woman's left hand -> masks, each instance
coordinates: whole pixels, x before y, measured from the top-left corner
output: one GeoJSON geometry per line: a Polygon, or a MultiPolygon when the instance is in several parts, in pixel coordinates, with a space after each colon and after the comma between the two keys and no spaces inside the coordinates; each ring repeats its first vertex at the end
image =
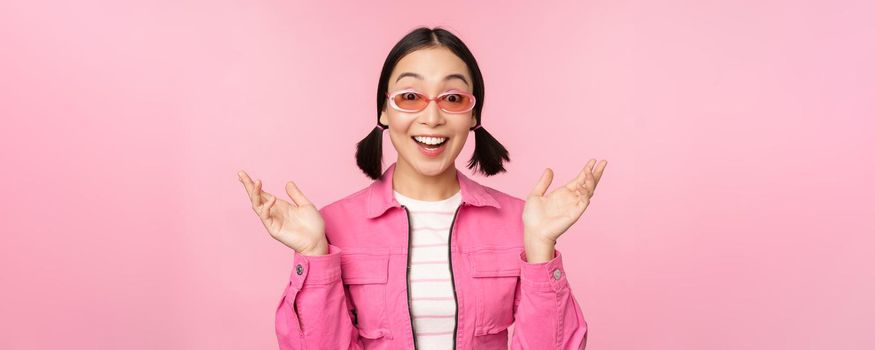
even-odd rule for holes
{"type": "Polygon", "coordinates": [[[590,200],[607,164],[607,160],[602,160],[593,172],[596,159],[590,159],[577,177],[565,185],[553,191],[549,195],[544,195],[552,181],[553,175],[551,168],[547,168],[534,189],[527,198],[523,213],[523,219],[525,230],[525,239],[528,246],[531,242],[553,246],[558,238],[573,224],[578,220],[589,204],[590,200]]]}

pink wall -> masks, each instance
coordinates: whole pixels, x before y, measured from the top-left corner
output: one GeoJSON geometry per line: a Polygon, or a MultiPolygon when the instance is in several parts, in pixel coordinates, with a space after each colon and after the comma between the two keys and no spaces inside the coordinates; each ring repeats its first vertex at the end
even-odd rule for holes
{"type": "MultiPolygon", "coordinates": [[[[374,93],[382,61],[394,42],[417,25],[442,25],[463,37],[479,60],[488,85],[483,124],[512,151],[507,173],[478,182],[524,197],[547,166],[554,168],[557,184],[569,180],[590,157],[611,162],[590,208],[560,241],[572,285],[590,324],[590,349],[871,349],[875,344],[874,204],[873,121],[875,114],[875,7],[869,1],[592,1],[573,3],[404,2],[377,4],[277,1],[5,1],[0,4],[0,163],[3,169],[0,256],[0,349],[275,349],[273,314],[291,267],[291,251],[270,238],[252,211],[235,172],[241,168],[265,182],[265,190],[282,194],[284,181],[293,180],[320,207],[369,184],[353,163],[354,144],[375,125],[374,93]]],[[[463,168],[473,148],[467,147],[456,163],[463,168]]]]}

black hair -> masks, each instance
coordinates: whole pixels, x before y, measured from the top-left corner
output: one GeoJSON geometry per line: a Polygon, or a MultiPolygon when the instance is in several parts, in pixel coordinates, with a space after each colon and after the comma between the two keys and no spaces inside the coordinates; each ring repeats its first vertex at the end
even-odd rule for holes
{"type": "Polygon", "coordinates": [[[484,86],[482,74],[474,57],[468,48],[457,36],[446,30],[439,27],[431,28],[419,27],[404,36],[390,51],[384,63],[378,84],[376,99],[377,103],[377,125],[367,136],[357,143],[356,159],[359,167],[369,178],[376,180],[382,175],[382,131],[389,127],[380,123],[379,118],[387,100],[388,81],[393,70],[399,61],[408,54],[421,48],[442,46],[447,48],[467,64],[473,83],[473,93],[476,103],[472,112],[477,121],[477,125],[472,129],[475,133],[475,148],[472,156],[468,163],[468,168],[480,172],[486,176],[491,176],[507,170],[503,167],[503,161],[510,161],[507,149],[481,126],[481,114],[484,98],[484,86]]]}

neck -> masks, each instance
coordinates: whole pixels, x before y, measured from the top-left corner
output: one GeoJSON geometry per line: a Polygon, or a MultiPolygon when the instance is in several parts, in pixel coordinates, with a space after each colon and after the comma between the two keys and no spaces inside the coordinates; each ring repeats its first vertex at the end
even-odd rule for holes
{"type": "Polygon", "coordinates": [[[398,192],[404,196],[418,200],[429,201],[437,201],[447,199],[460,190],[455,166],[451,166],[441,173],[436,175],[426,175],[421,173],[405,162],[399,156],[393,176],[392,181],[393,190],[398,192]]]}

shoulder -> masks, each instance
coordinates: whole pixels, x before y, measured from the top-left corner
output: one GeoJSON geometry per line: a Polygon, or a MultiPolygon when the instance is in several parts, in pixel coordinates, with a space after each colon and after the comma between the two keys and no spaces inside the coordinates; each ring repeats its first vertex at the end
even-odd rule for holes
{"type": "Polygon", "coordinates": [[[364,237],[357,237],[356,232],[361,232],[362,228],[366,227],[370,224],[365,214],[369,197],[368,186],[355,192],[328,204],[319,209],[320,214],[324,221],[326,237],[330,243],[340,247],[357,246],[361,246],[361,242],[356,241],[364,237]]]}
{"type": "Polygon", "coordinates": [[[517,205],[524,204],[525,200],[507,193],[485,185],[480,185],[483,187],[484,191],[488,193],[501,204],[504,205],[505,203],[517,205]]]}
{"type": "Polygon", "coordinates": [[[523,199],[505,192],[486,185],[478,184],[486,194],[490,196],[498,203],[500,207],[497,211],[503,216],[508,215],[517,216],[521,214],[525,205],[525,200],[523,199]]]}
{"type": "Polygon", "coordinates": [[[368,199],[369,186],[361,189],[353,193],[331,202],[324,206],[319,210],[322,215],[330,215],[340,213],[342,214],[350,211],[363,209],[365,204],[368,199]]]}

